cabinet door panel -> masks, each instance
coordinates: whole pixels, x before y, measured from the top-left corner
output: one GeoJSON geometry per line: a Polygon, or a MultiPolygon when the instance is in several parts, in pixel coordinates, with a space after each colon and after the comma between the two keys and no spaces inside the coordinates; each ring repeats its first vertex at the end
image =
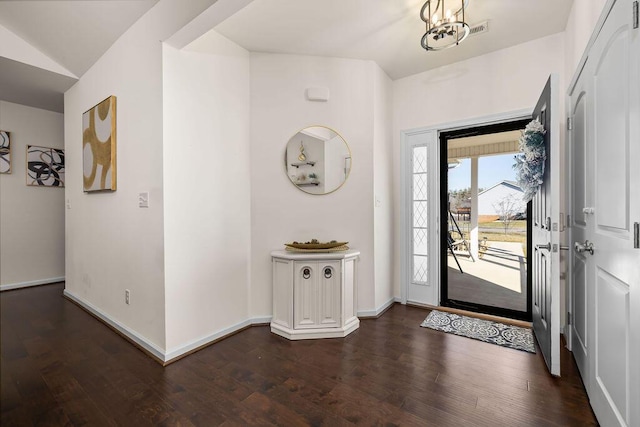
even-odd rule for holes
{"type": "Polygon", "coordinates": [[[318,288],[318,264],[314,262],[294,262],[295,273],[294,286],[294,329],[314,328],[318,326],[318,314],[317,310],[318,288]]]}
{"type": "Polygon", "coordinates": [[[293,328],[293,262],[280,259],[273,259],[273,281],[274,285],[273,300],[273,317],[272,322],[286,328],[293,328]]]}
{"type": "Polygon", "coordinates": [[[357,320],[356,293],[356,259],[352,258],[344,261],[343,272],[343,295],[344,301],[342,305],[343,308],[344,324],[357,320]]]}
{"type": "Polygon", "coordinates": [[[340,321],[341,311],[341,286],[340,261],[330,261],[319,264],[321,267],[319,270],[319,293],[318,306],[319,322],[322,327],[339,327],[341,323],[340,321]]]}

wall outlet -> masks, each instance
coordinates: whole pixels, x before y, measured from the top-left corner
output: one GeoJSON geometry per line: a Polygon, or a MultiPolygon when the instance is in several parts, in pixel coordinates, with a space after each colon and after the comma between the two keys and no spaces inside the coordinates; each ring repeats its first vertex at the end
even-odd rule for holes
{"type": "Polygon", "coordinates": [[[130,290],[126,289],[125,292],[125,302],[128,306],[130,303],[130,290]]]}

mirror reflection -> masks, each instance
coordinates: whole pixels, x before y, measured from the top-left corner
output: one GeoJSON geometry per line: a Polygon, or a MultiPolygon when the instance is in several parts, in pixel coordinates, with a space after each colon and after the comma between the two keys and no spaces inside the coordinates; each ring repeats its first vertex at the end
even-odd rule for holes
{"type": "Polygon", "coordinates": [[[351,170],[351,152],[345,140],[336,132],[328,127],[320,126],[306,127],[294,135],[288,142],[285,155],[285,169],[291,182],[302,191],[312,194],[328,194],[338,189],[346,180],[351,170]]]}

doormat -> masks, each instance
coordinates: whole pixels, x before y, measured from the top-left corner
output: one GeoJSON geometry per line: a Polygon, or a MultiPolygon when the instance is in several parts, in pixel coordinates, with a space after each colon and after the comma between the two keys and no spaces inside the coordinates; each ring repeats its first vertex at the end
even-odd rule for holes
{"type": "Polygon", "coordinates": [[[458,335],[510,348],[524,351],[536,354],[533,336],[531,329],[524,328],[491,321],[464,316],[451,313],[433,310],[422,323],[420,326],[458,335]]]}

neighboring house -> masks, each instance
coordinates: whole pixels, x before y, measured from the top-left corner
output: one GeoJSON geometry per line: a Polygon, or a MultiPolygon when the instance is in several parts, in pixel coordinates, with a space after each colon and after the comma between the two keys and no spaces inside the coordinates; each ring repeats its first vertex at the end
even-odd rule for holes
{"type": "Polygon", "coordinates": [[[515,182],[504,180],[478,194],[478,203],[479,215],[502,215],[500,204],[503,200],[511,205],[511,209],[508,210],[514,214],[526,212],[526,203],[522,200],[523,190],[515,182]]]}

